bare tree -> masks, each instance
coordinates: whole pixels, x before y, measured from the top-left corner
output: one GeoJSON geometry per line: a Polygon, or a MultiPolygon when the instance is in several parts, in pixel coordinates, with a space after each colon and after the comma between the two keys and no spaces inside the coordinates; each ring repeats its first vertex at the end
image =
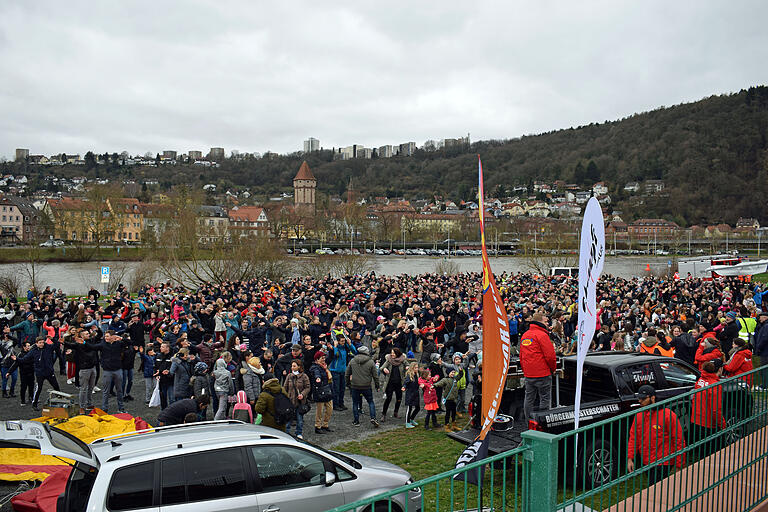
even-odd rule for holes
{"type": "Polygon", "coordinates": [[[456,261],[444,258],[435,263],[434,271],[436,274],[449,275],[454,275],[459,273],[460,269],[459,265],[456,261]]]}

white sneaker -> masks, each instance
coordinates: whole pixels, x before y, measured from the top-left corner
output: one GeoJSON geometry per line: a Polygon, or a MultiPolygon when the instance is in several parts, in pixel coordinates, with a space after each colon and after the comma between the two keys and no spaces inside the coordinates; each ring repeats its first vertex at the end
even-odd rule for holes
{"type": "Polygon", "coordinates": [[[68,378],[70,379],[66,379],[68,380],[66,381],[68,385],[72,385],[74,381],[74,379],[72,378],[68,378]]]}
{"type": "Polygon", "coordinates": [[[99,386],[94,386],[93,391],[93,392],[97,392],[101,391],[101,388],[97,387],[99,386]]]}

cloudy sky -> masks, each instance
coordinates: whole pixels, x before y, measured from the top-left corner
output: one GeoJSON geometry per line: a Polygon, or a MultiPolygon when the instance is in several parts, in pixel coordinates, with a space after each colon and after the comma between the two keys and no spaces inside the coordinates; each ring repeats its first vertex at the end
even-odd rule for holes
{"type": "Polygon", "coordinates": [[[0,155],[12,159],[15,147],[29,148],[32,154],[96,151],[143,153],[173,149],[184,152],[222,146],[229,150],[290,152],[301,149],[303,140],[313,135],[326,147],[360,144],[367,146],[471,135],[472,140],[512,137],[623,117],[630,114],[768,83],[768,1],[638,1],[360,2],[155,1],[52,1],[2,0],[0,12],[0,155]]]}

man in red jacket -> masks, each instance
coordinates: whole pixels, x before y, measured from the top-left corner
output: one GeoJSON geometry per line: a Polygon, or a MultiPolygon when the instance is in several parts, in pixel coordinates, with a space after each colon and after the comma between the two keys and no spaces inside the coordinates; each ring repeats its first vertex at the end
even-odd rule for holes
{"type": "MultiPolygon", "coordinates": [[[[685,446],[682,427],[675,413],[666,407],[639,412],[635,415],[629,434],[627,454],[627,471],[631,472],[635,470],[634,461],[636,454],[640,451],[643,465],[653,465],[648,472],[649,486],[668,477],[670,468],[673,463],[680,469],[684,465],[685,457],[682,451],[685,446]],[[665,461],[660,464],[653,464],[658,460],[678,452],[680,453],[677,457],[665,461]]],[[[640,386],[636,395],[641,406],[645,407],[656,403],[656,393],[653,387],[647,384],[640,386]]]]}
{"type": "Polygon", "coordinates": [[[520,344],[520,362],[525,378],[525,388],[524,411],[526,421],[530,420],[537,396],[538,396],[538,409],[549,409],[551,405],[551,398],[552,376],[556,368],[556,357],[553,343],[550,339],[548,329],[548,317],[542,312],[536,312],[533,316],[528,329],[522,336],[520,344]]]}

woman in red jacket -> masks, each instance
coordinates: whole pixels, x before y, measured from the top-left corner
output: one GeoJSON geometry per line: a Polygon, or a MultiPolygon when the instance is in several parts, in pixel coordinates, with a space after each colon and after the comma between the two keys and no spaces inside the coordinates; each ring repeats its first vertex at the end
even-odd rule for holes
{"type": "Polygon", "coordinates": [[[720,449],[719,439],[715,439],[718,433],[718,429],[726,429],[726,423],[722,413],[722,386],[718,385],[723,368],[723,363],[721,359],[714,359],[703,364],[701,376],[694,386],[694,390],[702,390],[695,393],[692,397],[691,424],[691,443],[703,441],[702,445],[695,451],[702,458],[720,449]]]}
{"type": "MultiPolygon", "coordinates": [[[[752,352],[749,348],[745,340],[737,338],[733,340],[734,348],[731,352],[731,357],[724,367],[724,371],[730,376],[736,376],[747,372],[753,369],[752,356],[752,352]]],[[[750,386],[752,385],[752,374],[739,377],[750,386]]]]}
{"type": "Polygon", "coordinates": [[[695,362],[701,372],[703,370],[703,365],[707,362],[719,359],[722,361],[723,357],[719,341],[711,331],[709,331],[704,333],[700,341],[699,347],[696,352],[695,357],[695,362]]]}

